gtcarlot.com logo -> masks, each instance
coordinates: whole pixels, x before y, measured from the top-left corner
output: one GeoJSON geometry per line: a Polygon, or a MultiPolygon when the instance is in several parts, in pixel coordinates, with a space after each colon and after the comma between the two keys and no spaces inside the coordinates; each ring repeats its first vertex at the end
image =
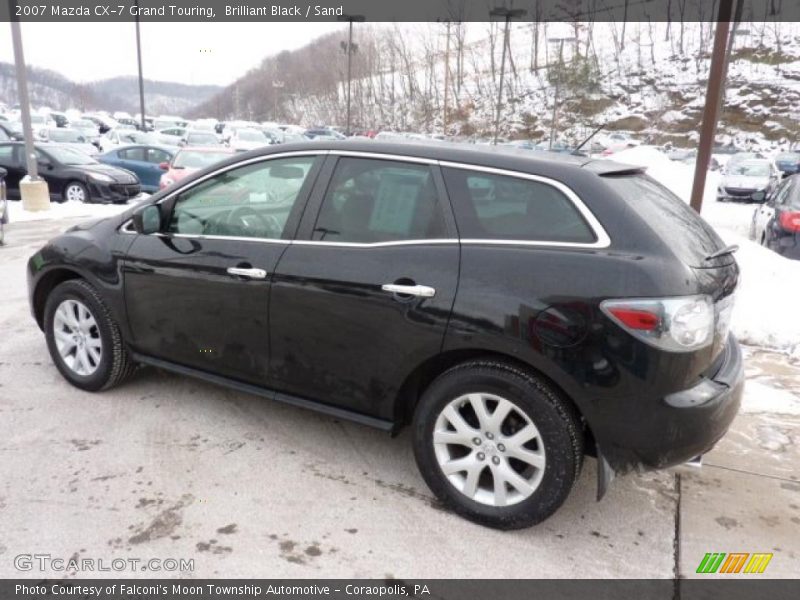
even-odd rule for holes
{"type": "Polygon", "coordinates": [[[773,553],[706,553],[704,557],[697,568],[696,572],[703,574],[713,574],[717,573],[722,574],[759,574],[764,572],[773,556],[773,553]]]}
{"type": "Polygon", "coordinates": [[[150,558],[146,559],[131,557],[108,559],[73,556],[67,559],[53,556],[49,554],[21,554],[14,557],[15,568],[20,571],[91,572],[123,572],[127,571],[174,572],[194,571],[194,559],[172,558],[150,558]]]}

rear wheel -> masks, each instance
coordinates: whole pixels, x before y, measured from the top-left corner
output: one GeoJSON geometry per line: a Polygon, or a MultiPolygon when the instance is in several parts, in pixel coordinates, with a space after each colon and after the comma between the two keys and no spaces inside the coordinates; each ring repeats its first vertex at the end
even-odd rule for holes
{"type": "Polygon", "coordinates": [[[80,389],[94,391],[109,388],[121,382],[133,371],[134,366],[123,344],[119,329],[96,289],[84,280],[77,279],[67,281],[57,286],[48,297],[45,307],[45,333],[49,352],[57,368],[68,381],[80,389]]]}
{"type": "Polygon", "coordinates": [[[76,202],[88,202],[90,199],[89,193],[85,185],[76,181],[71,181],[64,187],[63,197],[65,201],[76,202]]]}
{"type": "Polygon", "coordinates": [[[488,361],[474,361],[452,368],[437,378],[425,392],[416,411],[413,428],[415,456],[423,478],[434,493],[457,513],[480,524],[501,529],[518,529],[539,523],[554,513],[566,499],[580,471],[583,458],[583,440],[580,421],[572,405],[563,399],[544,379],[503,363],[488,361]]]}

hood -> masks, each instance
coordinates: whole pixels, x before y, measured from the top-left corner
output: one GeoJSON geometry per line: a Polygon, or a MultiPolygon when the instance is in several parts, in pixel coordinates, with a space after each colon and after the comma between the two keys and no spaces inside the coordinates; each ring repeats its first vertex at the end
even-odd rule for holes
{"type": "Polygon", "coordinates": [[[63,143],[62,145],[66,146],[92,156],[93,156],[99,153],[97,147],[90,143],[84,143],[77,142],[73,143],[63,143]]]}
{"type": "Polygon", "coordinates": [[[132,173],[126,170],[103,164],[92,164],[88,165],[73,165],[72,167],[88,173],[99,173],[113,178],[116,183],[127,184],[132,184],[139,183],[138,178],[132,173]]]}
{"type": "Polygon", "coordinates": [[[767,187],[769,183],[769,177],[765,176],[753,176],[729,175],[724,177],[722,184],[724,187],[744,189],[752,189],[759,190],[767,187]]]}

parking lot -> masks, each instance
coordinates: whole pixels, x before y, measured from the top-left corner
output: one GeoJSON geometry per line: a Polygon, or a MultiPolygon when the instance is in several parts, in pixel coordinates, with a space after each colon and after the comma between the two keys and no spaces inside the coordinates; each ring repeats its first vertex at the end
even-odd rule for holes
{"type": "MultiPolygon", "coordinates": [[[[45,554],[61,558],[194,559],[194,570],[160,575],[195,577],[369,577],[376,578],[541,577],[691,577],[706,552],[774,552],[764,577],[795,577],[800,556],[800,439],[800,364],[792,358],[754,347],[745,347],[748,379],[743,408],[727,437],[706,457],[702,469],[688,467],[616,479],[604,501],[596,503],[595,462],[589,458],[574,492],[555,516],[536,528],[504,533],[476,526],[442,509],[417,474],[407,432],[394,439],[384,433],[146,367],[118,389],[99,394],[84,393],[68,385],[52,365],[45,343],[27,309],[24,262],[43,242],[75,222],[75,218],[12,223],[0,252],[0,281],[4,281],[0,350],[0,423],[4,434],[0,449],[5,474],[0,486],[0,577],[41,577],[40,571],[20,572],[14,566],[19,554],[45,554]]],[[[47,576],[108,576],[109,573],[47,572],[47,576]]],[[[125,576],[153,576],[150,572],[124,571],[125,576]]]]}

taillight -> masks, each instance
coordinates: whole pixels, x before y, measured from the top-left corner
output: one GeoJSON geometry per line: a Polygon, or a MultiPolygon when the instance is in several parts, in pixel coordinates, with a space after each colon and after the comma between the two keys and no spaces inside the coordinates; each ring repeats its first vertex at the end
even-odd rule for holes
{"type": "Polygon", "coordinates": [[[631,335],[661,349],[678,352],[698,350],[712,343],[715,329],[715,315],[714,304],[709,296],[695,296],[653,299],[605,300],[600,305],[601,310],[631,335]]]}
{"type": "Polygon", "coordinates": [[[800,232],[800,212],[781,212],[779,218],[779,223],[784,230],[792,232],[800,232]]]}

